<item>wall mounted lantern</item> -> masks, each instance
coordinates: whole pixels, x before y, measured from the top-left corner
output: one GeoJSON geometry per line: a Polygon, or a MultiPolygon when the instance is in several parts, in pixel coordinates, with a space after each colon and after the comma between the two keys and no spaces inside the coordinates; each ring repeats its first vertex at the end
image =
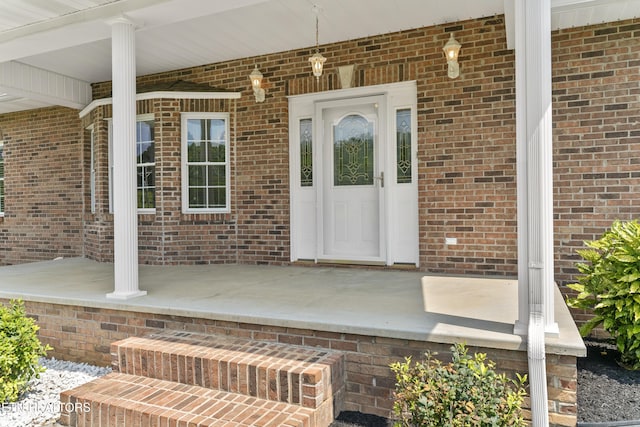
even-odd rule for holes
{"type": "Polygon", "coordinates": [[[319,51],[319,42],[318,19],[319,9],[317,5],[314,5],[312,10],[316,16],[316,46],[315,53],[309,58],[309,62],[311,63],[313,74],[318,81],[323,71],[323,66],[326,60],[319,51]]]}
{"type": "Polygon", "coordinates": [[[256,65],[254,69],[249,76],[254,94],[256,102],[264,102],[265,98],[265,90],[261,87],[261,83],[263,78],[263,76],[256,65]]]}
{"type": "Polygon", "coordinates": [[[454,37],[452,32],[449,39],[443,48],[444,54],[446,58],[448,66],[448,77],[455,80],[459,75],[459,67],[458,58],[461,45],[454,37]]]}

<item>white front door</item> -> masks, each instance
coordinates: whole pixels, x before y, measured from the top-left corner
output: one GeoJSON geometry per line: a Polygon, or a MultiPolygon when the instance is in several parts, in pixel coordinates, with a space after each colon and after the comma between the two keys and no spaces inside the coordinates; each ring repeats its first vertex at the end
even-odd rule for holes
{"type": "Polygon", "coordinates": [[[379,117],[381,100],[378,96],[352,101],[326,104],[322,109],[322,185],[320,190],[322,201],[322,205],[319,225],[320,261],[371,263],[385,262],[384,213],[384,183],[383,140],[379,125],[384,121],[379,117]]]}
{"type": "Polygon", "coordinates": [[[368,86],[298,95],[289,98],[289,113],[291,213],[291,261],[338,262],[352,264],[418,264],[419,256],[417,130],[417,82],[401,82],[386,85],[368,86]]]}

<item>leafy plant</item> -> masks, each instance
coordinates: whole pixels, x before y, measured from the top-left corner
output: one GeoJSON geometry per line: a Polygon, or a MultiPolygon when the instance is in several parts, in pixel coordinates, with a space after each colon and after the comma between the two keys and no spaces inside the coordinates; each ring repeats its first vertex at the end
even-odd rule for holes
{"type": "Polygon", "coordinates": [[[621,354],[621,364],[629,369],[640,370],[640,224],[634,220],[626,222],[615,221],[599,240],[584,242],[590,249],[579,250],[578,254],[588,263],[578,263],[577,268],[581,274],[576,283],[567,286],[578,292],[577,296],[568,299],[568,306],[593,310],[594,316],[579,329],[583,336],[589,335],[594,328],[602,324],[604,329],[611,334],[621,354]]]}
{"type": "Polygon", "coordinates": [[[517,381],[495,372],[495,363],[486,359],[486,354],[478,353],[471,357],[464,344],[457,344],[452,347],[452,362],[445,365],[428,353],[423,361],[412,364],[411,358],[406,358],[404,362],[397,362],[389,365],[396,376],[396,385],[393,409],[396,427],[424,427],[493,426],[525,426],[521,408],[526,393],[523,386],[527,377],[517,374],[517,381]]]}
{"type": "Polygon", "coordinates": [[[38,327],[32,318],[26,317],[23,301],[11,300],[8,307],[0,304],[0,403],[17,401],[20,396],[27,388],[30,380],[37,377],[44,370],[39,363],[39,356],[45,356],[50,347],[42,345],[37,336],[38,327]]]}

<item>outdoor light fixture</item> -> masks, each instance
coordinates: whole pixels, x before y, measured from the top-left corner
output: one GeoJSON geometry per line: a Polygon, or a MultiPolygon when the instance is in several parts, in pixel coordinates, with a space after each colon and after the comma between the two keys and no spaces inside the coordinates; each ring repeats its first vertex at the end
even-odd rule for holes
{"type": "Polygon", "coordinates": [[[265,98],[265,89],[261,88],[261,84],[263,77],[262,73],[261,73],[256,65],[254,69],[249,76],[254,94],[256,102],[264,102],[265,98]]]}
{"type": "Polygon", "coordinates": [[[448,77],[455,80],[459,75],[459,68],[458,57],[461,46],[459,42],[455,40],[452,32],[449,39],[443,48],[444,54],[446,58],[448,66],[448,77]]]}
{"type": "Polygon", "coordinates": [[[318,33],[318,17],[319,9],[317,5],[314,5],[312,10],[316,16],[316,50],[314,54],[309,58],[309,62],[311,63],[313,74],[318,81],[323,71],[323,65],[326,60],[326,58],[321,55],[319,51],[318,33]]]}

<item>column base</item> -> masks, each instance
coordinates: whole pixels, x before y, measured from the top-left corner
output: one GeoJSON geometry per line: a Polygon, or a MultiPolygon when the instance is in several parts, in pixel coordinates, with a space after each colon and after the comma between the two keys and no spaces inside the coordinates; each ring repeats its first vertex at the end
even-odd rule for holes
{"type": "Polygon", "coordinates": [[[514,335],[526,336],[528,333],[528,323],[524,322],[520,320],[517,320],[514,325],[514,335]]]}
{"type": "MultiPolygon", "coordinates": [[[[519,320],[514,323],[514,335],[527,336],[528,334],[528,324],[519,320]]],[[[545,336],[548,337],[555,338],[559,337],[559,328],[558,323],[554,322],[555,323],[545,325],[545,336]]]]}
{"type": "Polygon", "coordinates": [[[545,336],[547,337],[558,338],[560,334],[558,322],[553,322],[555,323],[547,324],[545,326],[545,336]]]}
{"type": "Polygon", "coordinates": [[[111,293],[106,294],[106,298],[109,299],[126,300],[143,296],[147,295],[147,291],[137,290],[139,291],[125,292],[119,292],[115,291],[111,293]]]}

